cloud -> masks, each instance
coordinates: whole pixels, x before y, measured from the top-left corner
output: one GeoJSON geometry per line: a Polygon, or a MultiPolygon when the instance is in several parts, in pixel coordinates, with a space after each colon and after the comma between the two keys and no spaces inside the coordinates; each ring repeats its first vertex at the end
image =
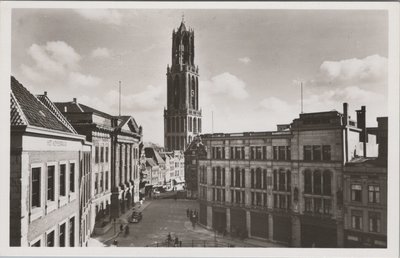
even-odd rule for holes
{"type": "Polygon", "coordinates": [[[122,23],[123,15],[118,10],[106,9],[78,9],[74,11],[84,18],[89,20],[107,24],[119,25],[122,23]]]}
{"type": "Polygon", "coordinates": [[[40,88],[51,85],[57,86],[78,87],[93,87],[98,85],[102,80],[96,76],[83,74],[80,70],[81,70],[80,62],[82,58],[75,50],[75,49],[63,41],[50,41],[42,45],[32,44],[27,50],[27,54],[33,61],[32,65],[21,64],[20,69],[22,74],[28,81],[37,85],[41,85],[40,88]]]}
{"type": "Polygon", "coordinates": [[[77,72],[71,72],[69,75],[69,84],[74,87],[79,87],[83,86],[84,87],[89,87],[91,88],[97,86],[101,81],[101,79],[97,77],[91,75],[87,75],[77,72]]]}
{"type": "Polygon", "coordinates": [[[200,87],[202,94],[209,95],[224,95],[236,99],[246,99],[249,95],[246,89],[246,84],[240,79],[234,75],[233,75],[228,72],[226,72],[213,77],[209,80],[204,81],[200,82],[200,87]]]}
{"type": "Polygon", "coordinates": [[[248,64],[252,61],[251,60],[249,57],[244,57],[237,59],[242,63],[247,65],[248,64]]]}
{"type": "MultiPolygon", "coordinates": [[[[134,94],[122,94],[121,100],[122,102],[122,106],[124,110],[131,110],[135,112],[144,112],[158,110],[162,113],[163,106],[163,102],[164,92],[162,86],[156,87],[148,84],[144,91],[134,94]]],[[[119,92],[116,90],[111,90],[106,94],[105,101],[109,102],[111,106],[117,107],[119,99],[119,92]]],[[[122,93],[124,89],[122,85],[122,93]]]]}
{"type": "Polygon", "coordinates": [[[312,85],[350,86],[349,85],[377,83],[384,82],[387,80],[388,61],[387,58],[377,55],[373,55],[360,59],[355,58],[336,61],[325,61],[320,65],[318,74],[315,79],[311,80],[312,85]]]}
{"type": "Polygon", "coordinates": [[[111,51],[106,48],[98,48],[94,49],[91,53],[91,56],[95,58],[107,58],[111,56],[111,51]]]}

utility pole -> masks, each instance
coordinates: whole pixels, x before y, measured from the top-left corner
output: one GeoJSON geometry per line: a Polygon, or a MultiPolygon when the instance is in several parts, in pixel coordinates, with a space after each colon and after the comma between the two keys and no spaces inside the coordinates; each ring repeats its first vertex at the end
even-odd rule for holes
{"type": "Polygon", "coordinates": [[[301,80],[301,113],[303,113],[303,83],[301,80]]]}
{"type": "Polygon", "coordinates": [[[213,114],[213,110],[212,112],[212,133],[214,133],[214,123],[213,114]]]}
{"type": "Polygon", "coordinates": [[[121,81],[119,81],[119,116],[121,116],[121,81]]]}

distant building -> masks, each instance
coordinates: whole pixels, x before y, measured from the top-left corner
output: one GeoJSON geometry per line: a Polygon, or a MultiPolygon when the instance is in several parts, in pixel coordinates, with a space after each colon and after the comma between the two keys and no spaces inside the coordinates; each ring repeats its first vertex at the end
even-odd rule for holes
{"type": "Polygon", "coordinates": [[[201,137],[195,137],[188,147],[184,153],[185,161],[185,169],[184,167],[187,195],[188,198],[199,198],[198,193],[198,173],[199,159],[205,159],[207,153],[205,147],[201,141],[201,137]]]}
{"type": "Polygon", "coordinates": [[[344,168],[344,210],[345,246],[356,248],[364,247],[383,248],[387,247],[387,171],[387,139],[388,121],[387,117],[380,117],[377,119],[378,123],[378,128],[368,128],[367,131],[374,133],[377,137],[377,142],[379,145],[379,154],[377,158],[358,156],[347,162],[344,168]]]}
{"type": "Polygon", "coordinates": [[[153,189],[157,187],[161,187],[165,184],[166,165],[165,161],[161,156],[156,148],[152,147],[145,147],[144,150],[145,150],[145,154],[147,159],[152,159],[152,160],[158,168],[158,172],[157,175],[158,177],[157,180],[153,174],[154,179],[151,180],[152,188],[153,189]]]}
{"type": "Polygon", "coordinates": [[[10,122],[11,126],[10,173],[10,246],[46,246],[50,247],[59,246],[81,246],[86,244],[90,234],[90,207],[88,203],[90,199],[90,186],[82,174],[86,175],[91,174],[90,170],[91,166],[90,161],[91,143],[86,142],[84,136],[79,135],[48,98],[46,94],[36,97],[30,92],[12,76],[11,81],[11,99],[10,122]]]}
{"type": "MultiPolygon", "coordinates": [[[[345,164],[358,155],[377,156],[378,147],[372,134],[368,135],[365,129],[358,127],[356,121],[350,120],[346,102],[343,106],[343,114],[335,111],[302,114],[289,125],[278,125],[278,130],[269,132],[256,132],[208,134],[201,135],[201,140],[207,155],[198,152],[197,164],[198,192],[200,207],[200,223],[221,232],[226,231],[232,235],[270,240],[298,247],[344,247],[344,233],[343,180],[345,164]]],[[[186,153],[187,159],[195,160],[190,147],[186,153]]],[[[365,119],[365,111],[363,117],[358,115],[358,122],[362,123],[365,119]]]]}
{"type": "Polygon", "coordinates": [[[172,62],[171,67],[167,66],[167,107],[164,111],[164,143],[166,151],[185,150],[188,145],[192,140],[194,136],[198,135],[201,131],[201,111],[199,107],[199,71],[194,62],[194,33],[192,29],[187,29],[183,20],[179,28],[172,33],[172,62]]]}

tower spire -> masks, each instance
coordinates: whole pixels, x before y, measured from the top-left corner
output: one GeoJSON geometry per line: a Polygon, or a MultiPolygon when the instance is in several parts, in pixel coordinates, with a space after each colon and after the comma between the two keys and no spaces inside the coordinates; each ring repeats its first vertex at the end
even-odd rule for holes
{"type": "Polygon", "coordinates": [[[182,23],[185,23],[184,18],[184,12],[182,12],[182,23]]]}

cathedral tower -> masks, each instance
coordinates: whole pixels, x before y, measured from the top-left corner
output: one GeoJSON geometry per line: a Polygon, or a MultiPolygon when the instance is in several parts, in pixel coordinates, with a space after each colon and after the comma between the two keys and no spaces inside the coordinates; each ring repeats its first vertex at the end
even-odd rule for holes
{"type": "Polygon", "coordinates": [[[167,107],[164,111],[164,143],[166,150],[170,151],[175,150],[185,150],[188,145],[193,139],[193,137],[201,132],[201,110],[199,109],[198,68],[194,63],[194,30],[186,28],[184,20],[183,19],[177,31],[173,30],[172,35],[172,62],[171,67],[167,66],[167,107]]]}

